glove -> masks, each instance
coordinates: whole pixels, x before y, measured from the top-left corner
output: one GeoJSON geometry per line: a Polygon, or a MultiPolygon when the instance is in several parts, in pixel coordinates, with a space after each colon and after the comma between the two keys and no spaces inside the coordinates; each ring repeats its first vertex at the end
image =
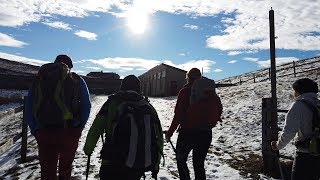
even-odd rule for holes
{"type": "Polygon", "coordinates": [[[88,156],[91,156],[92,152],[93,151],[89,150],[90,149],[86,146],[84,146],[83,149],[84,153],[88,156]]]}
{"type": "Polygon", "coordinates": [[[272,141],[271,144],[272,149],[275,150],[279,150],[277,145],[277,141],[272,141]]]}

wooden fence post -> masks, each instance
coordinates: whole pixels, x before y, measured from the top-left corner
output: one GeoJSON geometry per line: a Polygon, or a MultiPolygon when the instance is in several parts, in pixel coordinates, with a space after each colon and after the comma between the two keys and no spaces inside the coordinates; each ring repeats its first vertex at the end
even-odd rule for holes
{"type": "Polygon", "coordinates": [[[293,61],[293,65],[294,77],[296,77],[296,68],[295,61],[293,61]]]}
{"type": "Polygon", "coordinates": [[[27,96],[24,96],[24,104],[22,124],[22,129],[21,136],[22,134],[21,139],[22,137],[21,144],[21,151],[20,149],[21,161],[22,163],[26,162],[27,143],[27,135],[28,129],[26,117],[26,102],[27,96]]]}
{"type": "Polygon", "coordinates": [[[254,83],[256,83],[256,78],[255,80],[256,76],[254,74],[253,77],[254,83]]]}
{"type": "Polygon", "coordinates": [[[265,173],[275,178],[281,178],[279,168],[277,153],[276,151],[272,150],[271,145],[271,141],[277,141],[278,137],[278,130],[277,119],[275,119],[273,110],[273,102],[272,98],[263,98],[262,101],[262,153],[264,168],[265,173]]]}
{"type": "Polygon", "coordinates": [[[269,68],[268,71],[269,73],[268,74],[269,78],[267,79],[271,79],[271,68],[269,68]]]}

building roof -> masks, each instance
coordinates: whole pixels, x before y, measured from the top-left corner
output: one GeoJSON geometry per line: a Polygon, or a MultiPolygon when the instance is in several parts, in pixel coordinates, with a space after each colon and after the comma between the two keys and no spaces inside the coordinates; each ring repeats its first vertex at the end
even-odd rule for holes
{"type": "Polygon", "coordinates": [[[187,73],[187,71],[180,69],[176,67],[171,66],[164,63],[162,63],[152,68],[146,72],[139,76],[140,77],[146,74],[156,68],[160,66],[163,66],[173,69],[186,73],[187,73]]]}

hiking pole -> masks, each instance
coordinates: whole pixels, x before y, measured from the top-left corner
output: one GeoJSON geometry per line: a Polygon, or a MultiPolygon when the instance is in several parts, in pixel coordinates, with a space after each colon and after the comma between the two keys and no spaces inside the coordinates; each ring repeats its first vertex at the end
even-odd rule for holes
{"type": "Polygon", "coordinates": [[[276,152],[278,164],[280,173],[281,175],[281,179],[284,180],[284,176],[282,168],[280,161],[280,155],[279,151],[276,152]]]}
{"type": "Polygon", "coordinates": [[[169,138],[169,143],[170,143],[175,153],[177,153],[176,150],[176,149],[173,144],[171,140],[169,138]]]}
{"type": "MultiPolygon", "coordinates": [[[[176,155],[177,155],[177,151],[170,138],[168,141],[170,144],[172,148],[176,155]]],[[[185,177],[188,177],[189,175],[188,171],[186,170],[188,169],[182,168],[182,172],[185,177]]],[[[166,133],[168,131],[163,131],[163,133],[166,133]]],[[[180,177],[180,174],[179,175],[180,177]]]]}
{"type": "MultiPolygon", "coordinates": [[[[168,141],[170,144],[175,153],[176,153],[176,149],[173,144],[170,138],[168,141]]],[[[166,134],[167,132],[168,131],[163,131],[163,134],[166,134]]]]}
{"type": "Polygon", "coordinates": [[[87,163],[86,174],[86,180],[88,180],[89,171],[90,165],[90,161],[91,155],[88,155],[87,163]]]}

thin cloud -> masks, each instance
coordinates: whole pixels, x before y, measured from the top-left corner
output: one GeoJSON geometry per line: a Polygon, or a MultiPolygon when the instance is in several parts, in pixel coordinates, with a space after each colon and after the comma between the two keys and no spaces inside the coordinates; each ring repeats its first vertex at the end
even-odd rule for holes
{"type": "Polygon", "coordinates": [[[258,58],[254,58],[246,57],[242,59],[244,60],[254,62],[256,62],[260,59],[258,58]]]}
{"type": "MultiPolygon", "coordinates": [[[[298,61],[299,59],[295,57],[278,57],[280,58],[276,58],[276,65],[279,65],[289,63],[294,61],[298,61]]],[[[260,66],[258,67],[266,68],[270,67],[270,60],[265,60],[267,61],[257,61],[257,64],[260,66]]]]}
{"type": "Polygon", "coordinates": [[[216,64],[216,62],[212,60],[208,60],[207,59],[203,60],[191,60],[185,63],[181,64],[175,64],[171,61],[168,60],[164,61],[164,63],[178,68],[181,69],[188,71],[192,68],[197,68],[204,72],[205,73],[209,73],[212,65],[216,64]]]}
{"type": "Polygon", "coordinates": [[[194,30],[200,29],[199,28],[199,27],[195,25],[187,24],[186,24],[182,27],[188,28],[194,30]]]}
{"type": "Polygon", "coordinates": [[[96,67],[95,67],[88,66],[84,68],[95,70],[97,71],[102,69],[100,67],[96,67]]]}
{"type": "MultiPolygon", "coordinates": [[[[94,60],[92,59],[86,60],[82,60],[82,62],[90,62],[98,65],[101,66],[106,69],[118,70],[121,72],[126,72],[135,70],[138,71],[146,71],[162,63],[160,62],[162,61],[155,60],[136,58],[128,58],[116,57],[114,58],[107,58],[94,60]]],[[[204,73],[209,73],[213,64],[216,64],[216,62],[211,60],[192,60],[182,64],[175,64],[171,61],[169,60],[165,60],[162,62],[168,65],[176,67],[187,71],[195,67],[200,69],[201,70],[203,69],[204,73]]]]}
{"type": "Polygon", "coordinates": [[[16,47],[22,47],[26,45],[27,45],[29,44],[18,40],[17,40],[10,36],[2,33],[0,31],[0,46],[16,47]]]}
{"type": "Polygon", "coordinates": [[[218,73],[224,71],[221,69],[217,69],[219,68],[213,70],[214,73],[218,73]]]}
{"type": "Polygon", "coordinates": [[[27,58],[25,57],[9,54],[0,52],[0,56],[1,58],[10,60],[23,63],[29,64],[37,66],[40,66],[44,64],[49,63],[49,61],[40,60],[27,58]]]}
{"type": "Polygon", "coordinates": [[[74,34],[82,38],[84,38],[90,40],[97,40],[97,35],[94,33],[82,30],[79,30],[74,33],[74,34]]]}
{"type": "Polygon", "coordinates": [[[61,29],[66,30],[72,30],[72,29],[69,24],[59,21],[52,22],[48,21],[42,23],[46,25],[47,25],[53,28],[61,29]]]}
{"type": "Polygon", "coordinates": [[[232,60],[227,63],[232,64],[233,64],[237,62],[237,60],[232,60]]]}
{"type": "Polygon", "coordinates": [[[148,70],[162,62],[155,60],[149,60],[138,58],[126,58],[116,57],[114,58],[107,58],[95,60],[86,60],[84,61],[89,62],[100,65],[101,66],[104,68],[109,69],[113,69],[121,71],[130,71],[135,69],[138,70],[136,69],[142,70],[140,69],[148,70]]]}
{"type": "Polygon", "coordinates": [[[245,51],[230,51],[229,50],[228,55],[231,56],[242,54],[254,54],[260,52],[257,50],[247,50],[245,51]]]}
{"type": "Polygon", "coordinates": [[[244,53],[241,51],[229,51],[228,54],[230,56],[238,55],[244,53]]]}
{"type": "Polygon", "coordinates": [[[181,53],[178,55],[182,56],[186,56],[186,54],[185,53],[181,53]]]}

